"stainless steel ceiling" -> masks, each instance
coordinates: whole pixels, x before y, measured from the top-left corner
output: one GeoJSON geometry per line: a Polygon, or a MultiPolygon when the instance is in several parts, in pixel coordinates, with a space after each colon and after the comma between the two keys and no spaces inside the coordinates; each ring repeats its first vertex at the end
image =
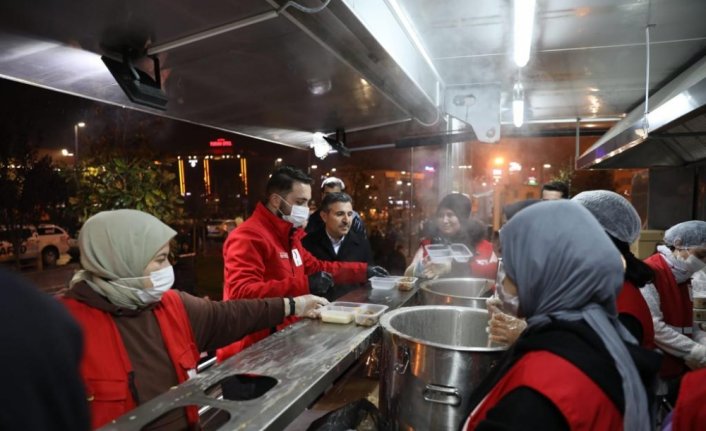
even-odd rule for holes
{"type": "MultiPolygon", "coordinates": [[[[73,1],[43,0],[24,2],[11,0],[0,3],[0,76],[81,96],[297,147],[307,147],[311,132],[346,128],[354,145],[365,145],[362,139],[354,139],[355,131],[376,125],[402,124],[414,117],[430,123],[435,103],[428,84],[420,83],[370,26],[364,20],[364,7],[390,6],[395,0],[334,0],[321,14],[307,15],[291,9],[281,16],[161,54],[169,109],[162,113],[130,103],[98,58],[105,47],[128,43],[141,47],[157,44],[274,9],[285,2],[270,0],[73,1]],[[311,93],[315,87],[327,88],[331,89],[321,96],[311,93]]],[[[528,106],[525,120],[539,128],[556,129],[552,121],[592,117],[619,117],[642,102],[645,90],[645,25],[655,24],[651,31],[650,90],[655,91],[706,51],[706,0],[538,0],[535,33],[530,63],[521,72],[528,106]]],[[[443,88],[491,83],[501,85],[501,122],[511,122],[508,96],[518,72],[511,60],[511,0],[396,0],[409,15],[443,88]]],[[[444,128],[439,123],[433,127],[377,127],[382,137],[394,132],[430,134],[444,128]]],[[[322,4],[316,0],[300,0],[309,7],[322,4]]]]}

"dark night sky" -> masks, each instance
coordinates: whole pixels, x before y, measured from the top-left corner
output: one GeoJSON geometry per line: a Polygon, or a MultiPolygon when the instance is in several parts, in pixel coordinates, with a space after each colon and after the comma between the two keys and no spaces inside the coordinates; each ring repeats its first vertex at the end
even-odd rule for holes
{"type": "Polygon", "coordinates": [[[188,152],[204,152],[208,150],[209,141],[221,138],[231,140],[236,148],[252,155],[258,154],[282,157],[306,158],[307,152],[209,128],[98,102],[30,85],[4,79],[0,79],[0,94],[3,102],[0,111],[0,125],[4,128],[30,127],[32,131],[30,137],[40,148],[50,150],[72,149],[74,141],[73,125],[82,120],[88,125],[79,131],[79,143],[86,139],[92,140],[105,133],[106,127],[118,125],[121,133],[127,137],[140,127],[148,131],[150,145],[154,150],[171,154],[184,154],[188,152]]]}

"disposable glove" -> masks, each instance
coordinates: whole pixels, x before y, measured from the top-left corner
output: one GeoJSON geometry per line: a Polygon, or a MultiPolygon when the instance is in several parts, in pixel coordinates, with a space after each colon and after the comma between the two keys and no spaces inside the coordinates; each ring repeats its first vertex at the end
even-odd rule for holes
{"type": "Polygon", "coordinates": [[[308,295],[304,295],[293,298],[295,303],[295,316],[300,317],[305,317],[314,319],[319,317],[320,312],[319,308],[330,303],[327,299],[309,294],[308,295]]]}
{"type": "Polygon", "coordinates": [[[706,367],[706,345],[699,344],[695,344],[692,348],[689,354],[684,358],[687,366],[691,369],[696,369],[706,367]]]}
{"type": "Polygon", "coordinates": [[[489,340],[495,343],[511,346],[516,341],[527,326],[526,320],[512,316],[501,311],[494,305],[490,304],[488,308],[491,315],[488,325],[489,340]]]}
{"type": "Polygon", "coordinates": [[[451,261],[443,263],[432,263],[430,260],[424,263],[422,274],[422,277],[429,279],[435,279],[450,272],[452,268],[452,263],[451,261]]]}
{"type": "Polygon", "coordinates": [[[309,276],[309,289],[312,294],[321,296],[326,294],[329,290],[334,284],[333,278],[331,274],[327,272],[323,271],[316,273],[309,276]]]}
{"type": "Polygon", "coordinates": [[[385,277],[389,276],[389,274],[387,270],[380,266],[372,266],[368,265],[367,269],[367,273],[366,277],[368,278],[375,277],[385,277]]]}

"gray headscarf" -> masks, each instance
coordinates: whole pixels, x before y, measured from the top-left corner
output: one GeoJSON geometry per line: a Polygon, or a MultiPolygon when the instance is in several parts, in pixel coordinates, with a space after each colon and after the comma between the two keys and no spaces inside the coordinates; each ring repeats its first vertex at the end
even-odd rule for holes
{"type": "Polygon", "coordinates": [[[540,327],[549,322],[550,318],[571,321],[584,319],[598,335],[611,355],[622,378],[622,385],[625,402],[624,430],[649,430],[650,420],[647,405],[647,396],[635,366],[623,342],[637,343],[617,319],[616,297],[623,283],[623,268],[619,252],[600,225],[587,209],[574,202],[563,200],[539,202],[519,212],[503,228],[500,233],[505,271],[518,287],[520,311],[527,319],[529,328],[540,327]]]}
{"type": "Polygon", "coordinates": [[[104,296],[112,303],[119,306],[132,309],[145,305],[129,287],[143,289],[143,281],[132,278],[142,277],[146,267],[160,249],[176,234],[174,230],[153,216],[138,210],[124,209],[120,210],[100,212],[88,219],[81,229],[78,240],[82,270],[76,273],[70,282],[70,286],[84,280],[92,289],[104,296]]]}

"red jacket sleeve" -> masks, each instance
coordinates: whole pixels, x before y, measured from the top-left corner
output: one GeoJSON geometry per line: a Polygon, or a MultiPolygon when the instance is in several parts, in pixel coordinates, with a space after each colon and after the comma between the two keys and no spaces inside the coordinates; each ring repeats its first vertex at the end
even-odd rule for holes
{"type": "Polygon", "coordinates": [[[273,255],[273,246],[254,231],[243,229],[239,229],[229,236],[224,245],[224,288],[223,301],[235,298],[262,298],[304,295],[308,293],[308,282],[306,277],[297,277],[293,274],[283,274],[272,276],[276,262],[266,262],[264,257],[273,255]]]}

